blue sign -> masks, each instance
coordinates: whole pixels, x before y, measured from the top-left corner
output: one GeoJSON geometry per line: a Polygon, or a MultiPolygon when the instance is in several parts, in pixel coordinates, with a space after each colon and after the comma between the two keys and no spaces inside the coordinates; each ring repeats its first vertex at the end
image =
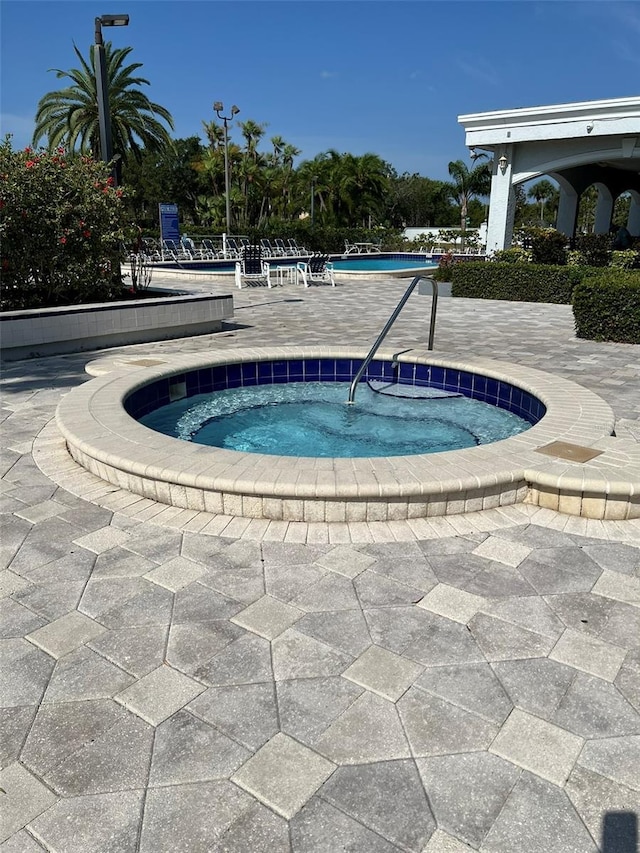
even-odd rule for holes
{"type": "Polygon", "coordinates": [[[160,236],[162,240],[171,240],[179,242],[180,238],[178,214],[178,208],[177,204],[161,204],[159,206],[160,236]]]}

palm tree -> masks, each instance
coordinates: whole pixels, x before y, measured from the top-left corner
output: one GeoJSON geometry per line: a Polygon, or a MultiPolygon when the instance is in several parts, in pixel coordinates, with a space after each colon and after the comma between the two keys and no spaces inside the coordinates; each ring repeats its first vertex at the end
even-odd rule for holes
{"type": "Polygon", "coordinates": [[[577,216],[576,220],[581,229],[582,233],[589,233],[593,232],[595,225],[596,208],[598,197],[598,191],[595,185],[591,184],[588,188],[584,190],[579,199],[577,216]]]}
{"type": "Polygon", "coordinates": [[[468,203],[473,196],[485,196],[489,194],[491,182],[491,168],[489,163],[485,162],[475,166],[470,170],[463,161],[459,160],[448,163],[449,174],[455,183],[447,185],[450,195],[460,206],[460,210],[462,237],[462,250],[464,250],[464,245],[468,211],[468,203]]]}
{"type": "Polygon", "coordinates": [[[331,164],[327,153],[319,153],[313,160],[303,161],[293,175],[297,206],[302,211],[308,209],[310,188],[313,188],[315,214],[321,223],[325,225],[332,223],[331,181],[331,164]]]}
{"type": "Polygon", "coordinates": [[[553,199],[557,192],[557,190],[549,180],[544,179],[539,181],[528,191],[527,196],[533,199],[541,205],[540,210],[540,221],[543,226],[544,224],[544,210],[545,202],[553,199]]]}
{"type": "Polygon", "coordinates": [[[259,154],[257,150],[257,146],[265,132],[266,124],[259,124],[250,119],[243,122],[238,121],[238,125],[245,140],[246,146],[246,155],[256,163],[259,158],[259,154]]]}
{"type": "Polygon", "coordinates": [[[301,154],[301,150],[289,143],[285,143],[282,148],[281,156],[282,164],[282,195],[283,215],[287,216],[288,212],[291,180],[293,171],[294,162],[295,158],[301,154]]]}
{"type": "Polygon", "coordinates": [[[390,188],[389,178],[390,168],[379,156],[371,153],[358,156],[347,154],[343,155],[340,170],[340,183],[341,199],[349,213],[349,224],[354,224],[357,219],[363,227],[371,227],[372,218],[377,218],[383,209],[384,201],[388,196],[390,188]]]}
{"type": "Polygon", "coordinates": [[[253,219],[252,214],[261,206],[257,191],[256,180],[259,175],[259,167],[261,163],[261,155],[256,148],[265,132],[266,124],[259,124],[250,119],[243,122],[237,122],[245,142],[245,148],[238,172],[241,178],[241,184],[244,201],[243,224],[248,225],[253,219]]]}
{"type": "Polygon", "coordinates": [[[286,144],[284,139],[281,135],[277,135],[272,137],[270,141],[273,146],[274,165],[278,165],[281,161],[283,150],[286,144]]]}
{"type": "Polygon", "coordinates": [[[223,126],[218,124],[214,121],[207,122],[203,121],[202,123],[209,146],[212,150],[222,149],[224,145],[224,130],[223,126]]]}
{"type": "MultiPolygon", "coordinates": [[[[150,82],[142,77],[133,76],[134,72],[141,67],[140,63],[124,65],[132,47],[113,49],[110,41],[104,44],[113,146],[114,152],[123,156],[129,150],[139,159],[142,147],[151,151],[158,151],[171,145],[171,139],[163,121],[173,130],[173,118],[167,109],[153,102],[137,87],[150,82]]],[[[63,144],[68,150],[79,150],[101,158],[97,88],[94,52],[91,49],[88,63],[74,44],[75,51],[82,68],[65,71],[55,69],[57,78],[68,78],[73,82],[69,87],[46,94],[39,102],[35,119],[36,124],[32,144],[36,147],[42,137],[47,136],[47,146],[51,151],[63,144]]]]}

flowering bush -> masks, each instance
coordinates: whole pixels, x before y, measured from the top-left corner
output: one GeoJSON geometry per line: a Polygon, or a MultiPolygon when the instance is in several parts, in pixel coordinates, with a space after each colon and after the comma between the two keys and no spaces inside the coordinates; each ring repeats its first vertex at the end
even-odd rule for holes
{"type": "Polygon", "coordinates": [[[432,277],[437,281],[447,282],[451,281],[452,272],[459,262],[450,251],[441,256],[438,267],[433,272],[432,277]]]}
{"type": "Polygon", "coordinates": [[[23,151],[13,151],[8,136],[0,145],[0,250],[3,285],[0,308],[10,310],[105,301],[118,297],[122,288],[119,259],[124,232],[122,190],[115,188],[107,166],[88,157],[68,154],[62,148],[52,154],[27,148],[23,151]]]}

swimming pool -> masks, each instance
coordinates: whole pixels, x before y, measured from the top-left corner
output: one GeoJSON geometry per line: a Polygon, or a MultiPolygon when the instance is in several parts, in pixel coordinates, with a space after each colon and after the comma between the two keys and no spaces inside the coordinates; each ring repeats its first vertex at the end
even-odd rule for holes
{"type": "MultiPolygon", "coordinates": [[[[330,255],[330,259],[338,276],[343,278],[347,276],[357,278],[378,277],[381,273],[388,277],[404,277],[438,267],[439,256],[432,256],[425,253],[381,253],[373,255],[369,254],[344,256],[340,255],[330,255]]],[[[226,276],[233,274],[235,267],[235,261],[231,259],[212,261],[201,261],[197,260],[175,262],[167,261],[155,263],[153,267],[161,271],[208,274],[226,276]]],[[[272,269],[279,267],[294,267],[299,262],[308,260],[308,257],[268,258],[272,269]]]]}
{"type": "Polygon", "coordinates": [[[369,256],[337,259],[333,261],[334,269],[339,272],[396,272],[400,271],[409,272],[437,268],[438,263],[425,256],[412,255],[402,256],[398,255],[390,256],[373,257],[369,256]]]}

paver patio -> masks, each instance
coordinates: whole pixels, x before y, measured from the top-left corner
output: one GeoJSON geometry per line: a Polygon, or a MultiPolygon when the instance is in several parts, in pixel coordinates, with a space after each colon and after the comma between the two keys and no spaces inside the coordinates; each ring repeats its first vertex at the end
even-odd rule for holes
{"type": "MultiPolygon", "coordinates": [[[[286,853],[408,851],[419,853],[629,853],[640,800],[640,521],[592,521],[526,505],[422,521],[321,524],[209,516],[115,492],[69,461],[56,433],[53,413],[63,394],[87,380],[86,363],[253,345],[371,343],[407,285],[391,280],[299,289],[292,285],[235,291],[235,323],[216,335],[7,364],[3,367],[0,607],[2,666],[0,745],[0,853],[196,853],[218,851],[286,853]]],[[[435,340],[437,353],[484,355],[557,373],[599,393],[617,413],[616,433],[640,440],[640,348],[576,340],[570,307],[440,298],[435,340]]],[[[387,341],[399,350],[427,342],[430,299],[413,295],[387,341]]]]}

